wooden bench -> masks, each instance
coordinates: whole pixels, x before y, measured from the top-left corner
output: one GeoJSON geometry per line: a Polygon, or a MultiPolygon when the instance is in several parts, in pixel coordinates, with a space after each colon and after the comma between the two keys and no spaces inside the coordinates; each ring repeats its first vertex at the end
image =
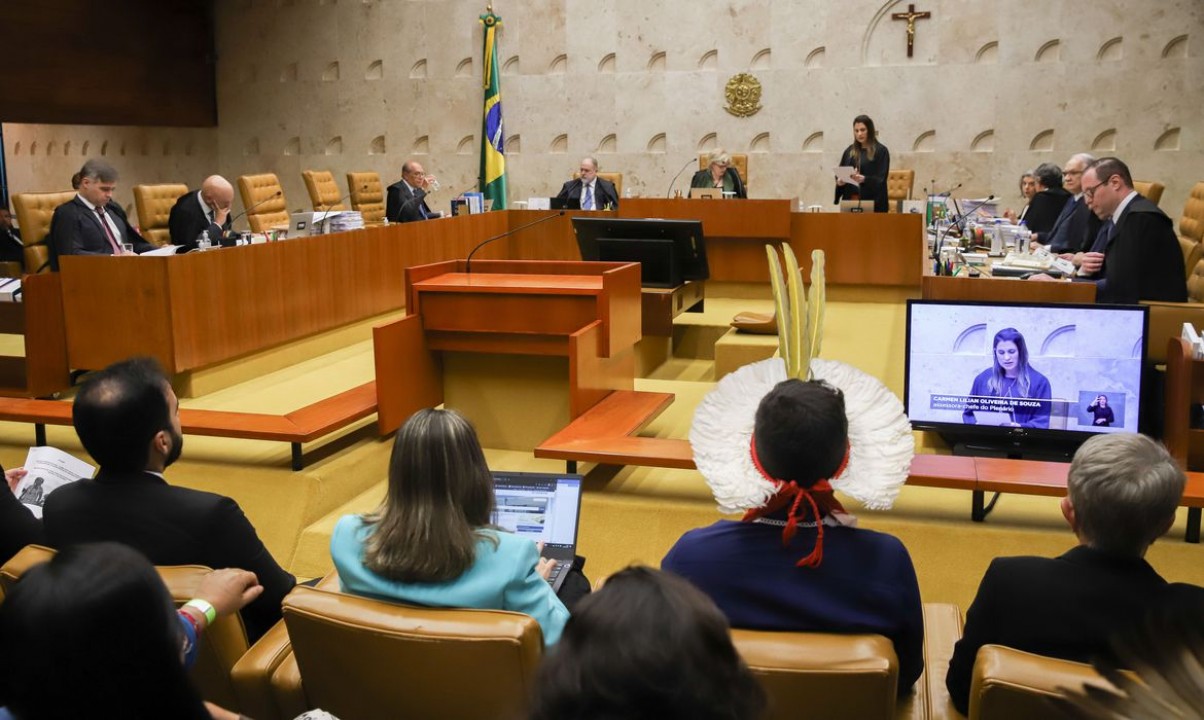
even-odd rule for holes
{"type": "MultiPolygon", "coordinates": [[[[372,381],[282,415],[181,408],[180,419],[183,433],[195,435],[288,442],[291,447],[291,466],[294,471],[304,468],[302,444],[322,437],[376,412],[377,406],[376,385],[372,381]]],[[[0,397],[0,421],[27,422],[35,425],[35,445],[46,445],[45,425],[72,426],[72,403],[59,401],[0,397]]]]}
{"type": "MultiPolygon", "coordinates": [[[[672,403],[673,394],[632,391],[616,391],[534,449],[536,457],[565,460],[569,472],[576,472],[576,462],[583,461],[600,464],[695,469],[691,448],[685,439],[640,437],[635,435],[672,403]]],[[[1069,464],[1064,463],[925,454],[913,457],[907,485],[965,490],[972,492],[971,520],[983,522],[1002,493],[1056,497],[1065,496],[1069,464]],[[995,497],[987,504],[987,492],[995,493],[995,497]]],[[[1185,541],[1199,543],[1204,495],[1204,473],[1189,472],[1187,485],[1179,506],[1189,508],[1185,541]]]]}

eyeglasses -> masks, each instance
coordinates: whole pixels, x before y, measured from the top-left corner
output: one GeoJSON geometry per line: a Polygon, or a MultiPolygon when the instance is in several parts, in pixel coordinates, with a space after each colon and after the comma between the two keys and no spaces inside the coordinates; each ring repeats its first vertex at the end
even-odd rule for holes
{"type": "Polygon", "coordinates": [[[1077,170],[1063,169],[1063,175],[1066,176],[1078,175],[1082,175],[1084,171],[1082,170],[1077,170]]]}
{"type": "Polygon", "coordinates": [[[1085,197],[1092,199],[1097,189],[1106,184],[1102,182],[1096,185],[1089,188],[1083,186],[1082,191],[1085,197]]]}

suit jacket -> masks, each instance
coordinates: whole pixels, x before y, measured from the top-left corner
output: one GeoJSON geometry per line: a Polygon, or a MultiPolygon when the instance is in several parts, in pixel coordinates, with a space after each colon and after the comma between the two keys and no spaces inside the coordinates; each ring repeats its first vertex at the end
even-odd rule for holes
{"type": "Polygon", "coordinates": [[[1141,558],[1116,556],[1081,545],[1057,558],[1025,557],[995,558],[986,572],[967,614],[963,637],[956,643],[945,682],[954,704],[963,714],[967,712],[974,663],[979,648],[987,644],[998,644],[1039,655],[1086,662],[1094,655],[1107,652],[1109,635],[1140,618],[1144,610],[1166,590],[1168,584],[1141,558]]]}
{"type": "MultiPolygon", "coordinates": [[[[58,271],[58,257],[64,255],[112,255],[113,251],[105,231],[96,213],[85,205],[78,195],[72,200],[57,207],[53,213],[48,240],[51,271],[58,271]]],[[[142,253],[155,248],[140,236],[129,223],[126,214],[117,203],[111,202],[104,208],[123,236],[117,242],[132,243],[136,253],[142,253]]]]}
{"type": "MultiPolygon", "coordinates": [[[[601,210],[610,205],[612,209],[617,209],[619,201],[617,190],[613,183],[600,177],[595,177],[594,194],[595,208],[601,210]]],[[[564,183],[556,199],[581,201],[584,184],[582,179],[578,178],[564,183]]]]}
{"type": "Polygon", "coordinates": [[[241,612],[252,643],[281,618],[281,601],[295,584],[295,578],[277,564],[236,502],[226,496],[169,485],[161,476],[145,472],[113,472],[102,469],[95,479],[84,479],[58,488],[45,499],[43,520],[47,542],[57,548],[79,543],[109,541],[120,542],[141,552],[155,565],[199,564],[213,568],[238,567],[255,573],[265,592],[241,612]]]}
{"type": "Polygon", "coordinates": [[[1064,189],[1059,187],[1040,191],[1029,202],[1027,211],[1023,218],[1026,225],[1032,232],[1042,234],[1051,231],[1062,210],[1073,197],[1064,189]]]}
{"type": "Polygon", "coordinates": [[[1074,253],[1087,251],[1098,232],[1101,222],[1088,206],[1082,197],[1076,199],[1072,198],[1064,210],[1064,216],[1059,218],[1048,235],[1038,238],[1049,246],[1052,253],[1074,253]]]}
{"type": "Polygon", "coordinates": [[[390,222],[408,222],[428,219],[432,212],[425,202],[426,191],[421,188],[411,189],[403,179],[387,187],[386,216],[390,222]]]}
{"type": "MultiPolygon", "coordinates": [[[[733,167],[729,166],[725,172],[726,178],[729,178],[731,186],[736,193],[736,197],[740,199],[747,199],[747,191],[738,171],[733,167]]],[[[691,188],[714,188],[714,183],[709,168],[705,168],[695,173],[691,180],[691,188]]],[[[727,179],[724,185],[728,185],[727,179]]]]}
{"type": "Polygon", "coordinates": [[[895,537],[865,529],[846,527],[825,527],[822,564],[815,568],[796,567],[797,561],[814,547],[816,529],[801,524],[789,546],[783,547],[781,526],[721,520],[710,526],[689,531],[679,539],[660,564],[662,569],[682,576],[712,598],[734,628],[810,632],[881,634],[892,641],[899,663],[899,694],[908,694],[924,668],[922,607],[915,571],[905,546],[895,537]]]}
{"type": "Polygon", "coordinates": [[[10,230],[0,229],[0,262],[17,262],[23,266],[24,262],[24,247],[19,229],[14,228],[10,230]]]}
{"type": "Polygon", "coordinates": [[[1186,276],[1183,256],[1171,219],[1152,202],[1139,195],[1130,202],[1119,219],[1114,219],[1115,227],[1104,249],[1105,258],[1100,273],[1103,279],[1097,284],[1097,302],[1106,303],[1133,304],[1143,300],[1187,302],[1186,276]]]}
{"type": "Polygon", "coordinates": [[[201,204],[196,191],[191,191],[178,198],[170,213],[169,220],[169,228],[172,244],[191,250],[197,248],[201,232],[208,231],[210,240],[214,246],[218,245],[221,238],[231,229],[233,218],[229,213],[223,224],[219,226],[216,222],[211,221],[208,214],[201,204]]]}

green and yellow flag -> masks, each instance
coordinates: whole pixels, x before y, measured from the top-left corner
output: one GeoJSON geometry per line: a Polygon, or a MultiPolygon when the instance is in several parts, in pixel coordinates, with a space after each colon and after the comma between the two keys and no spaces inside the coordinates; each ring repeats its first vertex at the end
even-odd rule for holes
{"type": "Polygon", "coordinates": [[[486,14],[478,17],[484,28],[483,56],[484,60],[483,86],[484,90],[482,137],[479,183],[481,191],[486,199],[492,199],[492,209],[505,209],[507,193],[504,148],[504,134],[497,53],[497,30],[501,23],[501,18],[494,14],[490,5],[486,14]]]}

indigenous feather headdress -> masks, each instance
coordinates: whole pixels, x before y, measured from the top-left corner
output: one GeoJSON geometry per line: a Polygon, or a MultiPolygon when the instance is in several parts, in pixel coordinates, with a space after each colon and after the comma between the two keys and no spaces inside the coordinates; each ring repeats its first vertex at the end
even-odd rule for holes
{"type": "Polygon", "coordinates": [[[822,557],[822,523],[843,524],[843,510],[830,493],[832,487],[873,509],[890,508],[908,475],[915,448],[911,428],[899,399],[874,377],[844,363],[819,359],[825,300],[824,255],[819,249],[813,252],[809,297],[804,292],[801,271],[792,249],[784,244],[785,274],[773,246],[766,246],[779,327],[779,356],[747,365],[722,378],[697,408],[689,435],[696,466],[709,484],[722,512],[748,511],[746,521],[791,505],[783,540],[788,543],[798,521],[797,512],[805,498],[815,515],[826,516],[820,523],[816,550],[798,564],[816,565],[822,557]],[[776,384],[789,378],[825,381],[843,392],[848,423],[849,455],[834,477],[810,487],[826,512],[822,512],[808,492],[789,479],[770,478],[759,466],[752,439],[757,406],[776,384]]]}

